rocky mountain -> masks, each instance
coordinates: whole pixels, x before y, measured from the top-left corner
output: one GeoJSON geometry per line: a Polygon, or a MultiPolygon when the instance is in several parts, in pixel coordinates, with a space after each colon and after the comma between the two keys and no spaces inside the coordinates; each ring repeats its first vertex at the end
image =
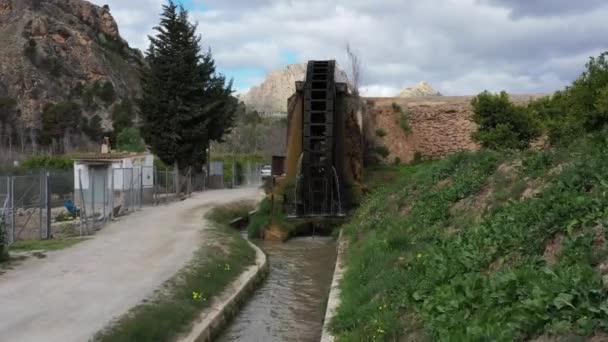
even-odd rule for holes
{"type": "Polygon", "coordinates": [[[432,87],[429,83],[425,81],[421,81],[420,83],[415,86],[406,88],[399,93],[397,97],[403,98],[410,97],[415,97],[436,96],[441,96],[441,94],[432,88],[432,87]]]}
{"type": "MultiPolygon", "coordinates": [[[[303,81],[305,78],[307,63],[289,65],[284,68],[269,73],[265,79],[260,85],[252,87],[247,93],[241,96],[241,100],[250,108],[266,114],[283,113],[287,113],[287,99],[295,93],[295,81],[303,81]]],[[[345,72],[338,67],[336,70],[336,81],[341,82],[347,82],[348,78],[345,72]]]]}
{"type": "Polygon", "coordinates": [[[46,106],[71,100],[81,106],[80,112],[86,119],[96,115],[101,118],[102,126],[107,129],[111,126],[109,117],[113,107],[119,105],[122,99],[132,99],[138,97],[141,92],[139,77],[144,61],[141,51],[130,48],[126,41],[121,38],[117,25],[108,6],[99,7],[83,0],[0,0],[0,97],[15,99],[23,126],[31,128],[41,128],[41,114],[46,106]]]}

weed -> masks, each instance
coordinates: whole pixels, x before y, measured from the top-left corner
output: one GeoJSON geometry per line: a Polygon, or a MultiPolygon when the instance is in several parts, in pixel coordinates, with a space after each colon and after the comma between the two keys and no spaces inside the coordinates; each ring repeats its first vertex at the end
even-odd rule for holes
{"type": "Polygon", "coordinates": [[[458,154],[442,160],[398,167],[398,176],[389,187],[380,187],[367,197],[344,230],[351,243],[347,255],[347,269],[342,284],[342,303],[331,326],[341,340],[409,340],[404,331],[421,331],[433,341],[505,341],[524,340],[544,334],[588,336],[608,329],[608,294],[597,266],[606,259],[606,247],[598,247],[608,232],[608,178],[607,141],[599,136],[583,139],[569,148],[547,152],[530,152],[508,155],[485,151],[458,154]],[[525,182],[493,183],[498,164],[511,163],[517,159],[522,161],[522,167],[517,169],[517,179],[541,179],[545,182],[541,192],[530,198],[518,199],[525,182]],[[455,203],[473,197],[490,185],[494,186],[500,204],[475,219],[472,212],[451,210],[455,203]],[[542,258],[545,247],[558,232],[564,237],[556,263],[549,264],[542,258]],[[399,206],[388,203],[390,197],[390,202],[411,203],[411,208],[405,216],[397,212],[399,206]],[[558,174],[550,175],[551,168],[565,160],[569,165],[558,174]]]}
{"type": "MultiPolygon", "coordinates": [[[[213,238],[217,243],[201,247],[196,253],[189,265],[183,269],[163,286],[163,290],[136,307],[105,329],[96,334],[93,341],[172,341],[181,333],[187,330],[192,321],[199,315],[202,310],[209,307],[212,298],[218,295],[228,285],[242,273],[244,269],[255,262],[255,252],[247,242],[239,236],[238,232],[223,224],[217,223],[213,238]]],[[[209,215],[224,221],[230,217],[217,212],[209,215]]]]}
{"type": "Polygon", "coordinates": [[[63,239],[37,240],[18,241],[10,246],[10,250],[15,251],[51,251],[63,249],[67,248],[86,240],[87,239],[81,238],[67,238],[63,239]]]}
{"type": "Polygon", "coordinates": [[[376,136],[380,138],[384,137],[388,134],[387,133],[385,130],[381,129],[377,129],[375,132],[376,136]]]}
{"type": "Polygon", "coordinates": [[[409,115],[401,106],[396,103],[393,102],[392,105],[393,112],[397,115],[397,123],[401,128],[406,135],[408,135],[412,133],[412,129],[409,120],[409,115]]]}
{"type": "Polygon", "coordinates": [[[382,145],[379,145],[374,148],[375,153],[381,157],[384,158],[388,157],[390,155],[390,151],[389,150],[386,146],[382,145]]]}

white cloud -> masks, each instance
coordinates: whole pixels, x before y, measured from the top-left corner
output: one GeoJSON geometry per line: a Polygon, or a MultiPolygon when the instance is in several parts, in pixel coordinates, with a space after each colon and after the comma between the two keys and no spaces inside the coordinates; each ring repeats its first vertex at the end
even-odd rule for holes
{"type": "MultiPolygon", "coordinates": [[[[191,11],[192,19],[198,21],[204,45],[211,47],[219,67],[228,69],[243,68],[269,71],[283,66],[282,54],[286,51],[294,53],[300,60],[337,58],[341,65],[348,65],[344,50],[347,41],[358,51],[363,62],[363,86],[371,94],[393,94],[401,88],[426,80],[444,94],[473,94],[486,89],[507,91],[517,93],[550,91],[564,86],[579,74],[588,56],[595,55],[608,46],[608,36],[600,33],[608,31],[608,4],[598,0],[591,0],[583,6],[568,0],[549,1],[463,0],[437,0],[415,1],[389,0],[314,0],[302,1],[280,0],[254,0],[244,1],[196,0],[205,10],[191,11]]],[[[162,0],[94,0],[100,4],[108,2],[124,36],[132,45],[141,48],[147,47],[146,36],[157,22],[162,0]]]]}

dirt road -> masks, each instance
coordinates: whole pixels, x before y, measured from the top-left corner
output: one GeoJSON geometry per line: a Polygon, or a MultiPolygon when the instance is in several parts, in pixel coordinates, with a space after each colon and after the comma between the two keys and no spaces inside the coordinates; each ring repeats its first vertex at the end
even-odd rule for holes
{"type": "Polygon", "coordinates": [[[150,294],[188,262],[205,237],[205,230],[208,226],[203,220],[203,215],[211,206],[240,199],[254,199],[259,197],[259,190],[252,188],[232,190],[211,191],[196,195],[190,199],[165,206],[145,208],[108,225],[91,239],[65,250],[47,253],[47,258],[38,260],[27,260],[16,269],[0,276],[0,341],[41,341],[52,342],[85,341],[114,318],[123,314],[150,294]]]}

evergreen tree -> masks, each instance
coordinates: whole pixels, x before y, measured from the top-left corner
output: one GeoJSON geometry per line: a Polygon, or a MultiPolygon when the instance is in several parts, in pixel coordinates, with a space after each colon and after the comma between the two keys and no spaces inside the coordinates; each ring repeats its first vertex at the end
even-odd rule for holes
{"type": "Polygon", "coordinates": [[[142,131],[145,141],[162,161],[168,164],[178,164],[180,168],[191,166],[197,171],[206,161],[206,149],[211,141],[219,141],[228,130],[232,127],[237,100],[232,96],[232,82],[227,82],[222,75],[217,74],[215,64],[210,51],[201,54],[200,37],[196,35],[196,25],[189,23],[187,11],[170,1],[163,9],[159,26],[155,27],[156,36],[150,38],[150,46],[146,55],[149,65],[143,77],[143,96],[141,105],[143,122],[142,131]]]}

